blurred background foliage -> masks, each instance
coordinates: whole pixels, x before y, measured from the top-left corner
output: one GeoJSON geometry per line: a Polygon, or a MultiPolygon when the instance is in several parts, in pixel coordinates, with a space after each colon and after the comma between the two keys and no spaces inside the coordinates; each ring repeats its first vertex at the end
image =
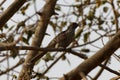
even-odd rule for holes
{"type": "MultiPolygon", "coordinates": [[[[76,34],[76,42],[73,48],[76,48],[76,51],[81,52],[89,56],[90,54],[90,56],[103,47],[106,42],[113,36],[115,35],[118,30],[120,14],[120,1],[118,0],[70,0],[72,1],[66,0],[58,0],[58,1],[55,8],[55,13],[58,15],[53,15],[50,20],[46,34],[46,35],[43,42],[41,47],[45,47],[50,41],[52,38],[62,31],[66,29],[68,25],[72,22],[76,22],[82,27],[79,29],[77,29],[76,34]]],[[[22,39],[15,45],[26,46],[26,45],[30,46],[32,38],[32,37],[34,34],[36,26],[40,18],[37,13],[41,11],[43,6],[44,6],[46,0],[28,0],[20,9],[4,26],[0,31],[0,41],[4,43],[10,43],[18,39],[18,37],[22,34],[22,36],[22,39]],[[24,33],[23,35],[22,32],[24,31],[24,33]]],[[[7,56],[11,56],[15,59],[16,57],[20,58],[25,56],[26,55],[26,51],[18,51],[13,49],[13,50],[6,52],[1,52],[0,56],[2,57],[1,62],[2,62],[4,58],[4,61],[7,54],[7,56]]],[[[1,1],[0,2],[0,16],[14,0],[3,0],[1,1]]],[[[47,54],[45,58],[43,60],[47,61],[52,60],[55,55],[51,56],[52,55],[47,54]]],[[[64,55],[63,60],[67,60],[70,65],[70,61],[64,55]]]]}

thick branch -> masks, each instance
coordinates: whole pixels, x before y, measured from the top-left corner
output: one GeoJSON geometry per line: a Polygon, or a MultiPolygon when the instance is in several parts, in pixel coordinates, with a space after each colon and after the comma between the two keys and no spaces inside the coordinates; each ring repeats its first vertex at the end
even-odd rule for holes
{"type": "MultiPolygon", "coordinates": [[[[66,75],[69,79],[70,80],[75,80],[73,79],[79,80],[81,79],[77,79],[76,78],[80,72],[82,72],[86,75],[92,70],[99,65],[105,60],[111,56],[120,46],[120,31],[105,45],[105,46],[94,55],[83,62],[77,67],[73,70],[66,74],[66,75]]],[[[60,80],[65,80],[63,76],[60,80]]]]}
{"type": "MultiPolygon", "coordinates": [[[[39,15],[40,15],[40,21],[38,23],[37,27],[35,31],[35,34],[32,41],[32,46],[37,47],[39,47],[41,44],[45,34],[47,27],[48,24],[51,16],[55,13],[54,11],[55,5],[57,0],[46,0],[46,3],[42,10],[44,11],[41,11],[39,15]]],[[[30,66],[27,65],[28,62],[36,55],[37,55],[38,51],[37,50],[35,51],[29,51],[27,56],[25,60],[25,62],[20,73],[19,78],[18,80],[30,80],[31,77],[30,77],[32,69],[33,69],[34,65],[34,64],[30,66]]]]}
{"type": "Polygon", "coordinates": [[[0,17],[0,29],[2,29],[2,28],[7,21],[16,13],[19,9],[26,1],[27,0],[14,0],[14,1],[7,9],[0,17]]]}

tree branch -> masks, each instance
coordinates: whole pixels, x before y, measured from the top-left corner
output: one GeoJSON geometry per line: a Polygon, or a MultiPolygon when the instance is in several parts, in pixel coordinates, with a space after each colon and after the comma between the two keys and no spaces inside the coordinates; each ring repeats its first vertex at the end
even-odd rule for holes
{"type": "Polygon", "coordinates": [[[24,61],[24,59],[22,57],[17,64],[10,68],[5,70],[6,71],[1,71],[0,74],[1,75],[5,74],[10,71],[22,64],[24,61]]]}
{"type": "Polygon", "coordinates": [[[9,19],[16,13],[19,9],[26,1],[27,0],[14,0],[14,1],[7,9],[0,17],[0,29],[2,29],[2,28],[9,19]]]}
{"type": "MultiPolygon", "coordinates": [[[[120,31],[117,33],[116,34],[105,46],[94,55],[83,62],[77,67],[73,70],[66,74],[67,76],[68,78],[69,76],[69,80],[74,80],[76,76],[77,75],[81,72],[82,72],[86,75],[92,70],[99,65],[105,60],[111,56],[120,46],[120,31]]],[[[65,80],[63,76],[60,80],[65,80]]],[[[78,80],[80,79],[75,79],[78,80]]]]}
{"type": "MultiPolygon", "coordinates": [[[[57,0],[46,0],[46,3],[39,15],[40,15],[40,21],[39,21],[35,31],[35,34],[32,41],[32,46],[35,47],[39,47],[41,44],[45,34],[47,27],[48,24],[51,16],[55,13],[54,10],[56,3],[57,0]]],[[[19,75],[19,79],[17,80],[30,80],[31,77],[30,76],[32,70],[34,66],[34,64],[30,66],[27,65],[30,60],[35,56],[37,55],[38,51],[37,50],[35,51],[29,51],[27,56],[25,60],[25,62],[19,75]]]]}

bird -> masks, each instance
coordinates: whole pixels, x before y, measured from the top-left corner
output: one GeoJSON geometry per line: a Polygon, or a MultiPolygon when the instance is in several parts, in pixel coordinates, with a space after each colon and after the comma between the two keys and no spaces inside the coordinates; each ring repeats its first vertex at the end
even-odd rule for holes
{"type": "MultiPolygon", "coordinates": [[[[52,39],[46,48],[64,48],[68,47],[70,43],[72,43],[75,39],[75,31],[76,29],[79,25],[77,23],[73,22],[74,23],[71,23],[65,31],[63,31],[56,36],[56,37],[52,39]]],[[[32,63],[35,62],[45,55],[48,51],[45,51],[41,52],[41,53],[36,55],[36,56],[32,58],[30,62],[32,63]]]]}

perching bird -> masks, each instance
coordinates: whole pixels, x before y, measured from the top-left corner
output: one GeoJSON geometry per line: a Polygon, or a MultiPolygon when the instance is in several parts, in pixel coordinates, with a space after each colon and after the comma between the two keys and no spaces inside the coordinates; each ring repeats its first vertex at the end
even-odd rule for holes
{"type": "MultiPolygon", "coordinates": [[[[78,24],[76,23],[71,23],[68,27],[68,29],[60,33],[53,39],[51,41],[46,48],[60,48],[58,47],[66,48],[70,43],[74,41],[75,37],[75,30],[78,26],[78,24]]],[[[48,51],[44,51],[42,52],[31,59],[31,63],[35,62],[45,55],[47,52],[48,51]]]]}

